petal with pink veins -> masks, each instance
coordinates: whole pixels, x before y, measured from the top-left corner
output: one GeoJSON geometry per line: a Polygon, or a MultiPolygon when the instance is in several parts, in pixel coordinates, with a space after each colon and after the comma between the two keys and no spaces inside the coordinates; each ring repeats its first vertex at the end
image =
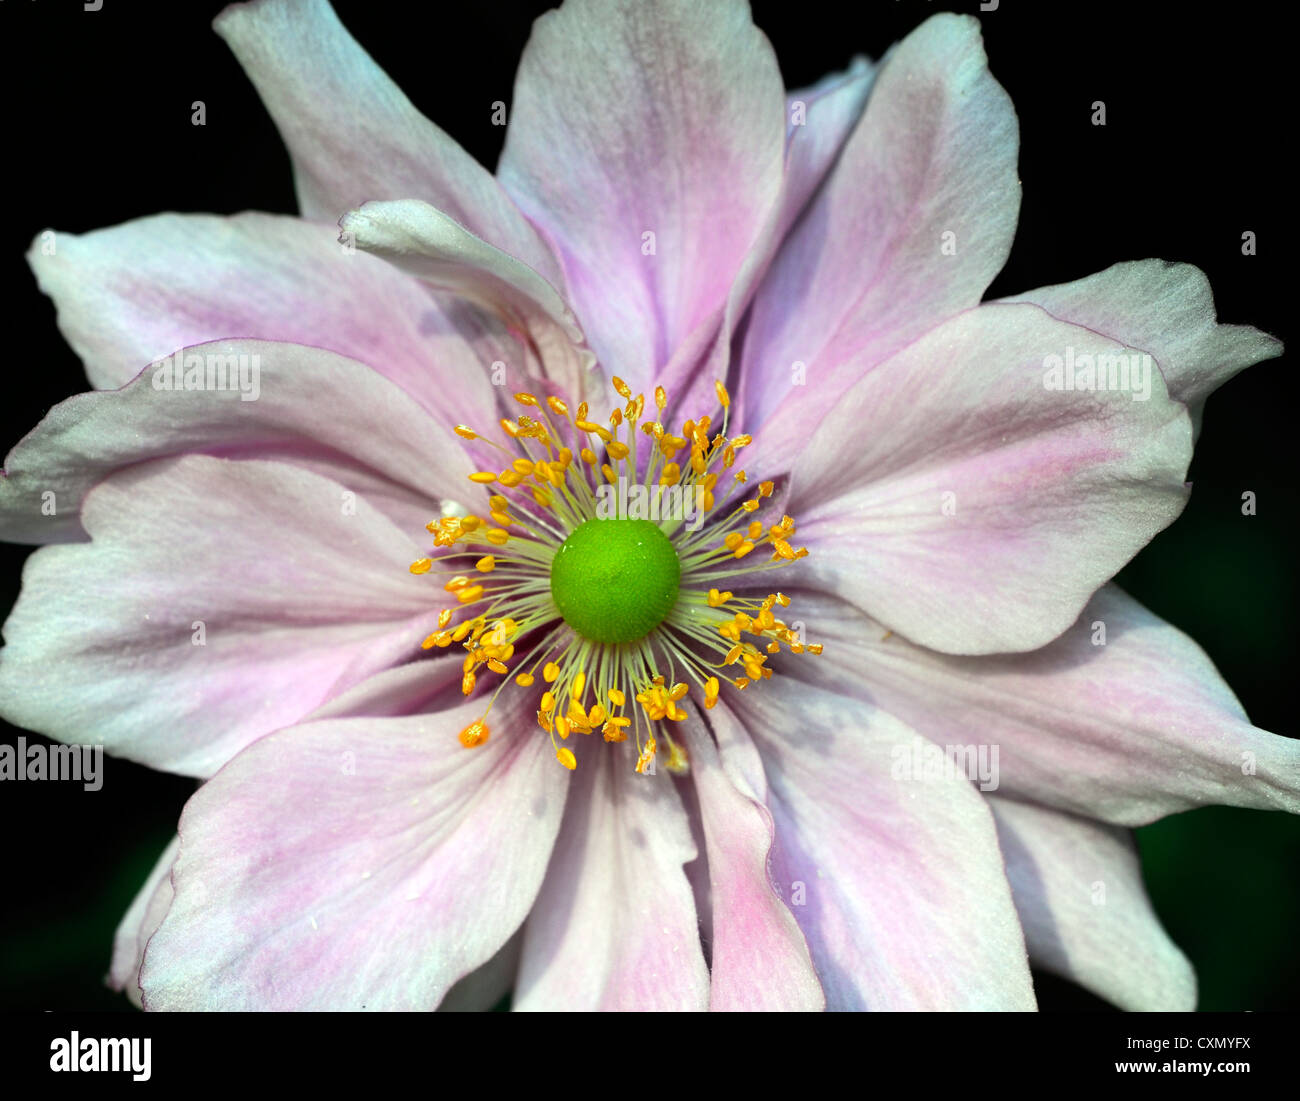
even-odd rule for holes
{"type": "Polygon", "coordinates": [[[536,20],[517,73],[512,113],[497,175],[528,215],[557,243],[565,268],[572,300],[604,369],[625,378],[634,391],[650,391],[658,372],[684,344],[706,350],[733,281],[780,195],[785,128],[782,81],[771,46],[752,22],[744,0],[670,0],[656,5],[631,0],[573,0],[536,20]]]}
{"type": "Polygon", "coordinates": [[[1130,831],[1010,799],[990,797],[1016,905],[1033,964],[1073,981],[1128,1011],[1190,1011],[1196,1008],[1196,978],[1190,963],[1165,932],[1152,908],[1143,883],[1139,858],[1130,831]]]}
{"type": "Polygon", "coordinates": [[[891,628],[923,645],[956,654],[1036,650],[1068,628],[1090,596],[1180,512],[1188,495],[1184,480],[1191,453],[1191,432],[1186,407],[1169,399],[1153,366],[1147,400],[1120,390],[1065,390],[1045,388],[1045,356],[1124,354],[1125,349],[1090,331],[1058,321],[1036,306],[988,304],[940,325],[863,376],[810,435],[791,475],[790,506],[800,524],[797,539],[810,547],[800,580],[843,596],[891,628]]]}
{"type": "Polygon", "coordinates": [[[187,346],[229,338],[283,341],[327,349],[365,363],[395,382],[447,424],[492,414],[495,398],[487,368],[493,357],[474,327],[456,325],[464,310],[438,304],[422,284],[372,257],[340,248],[337,228],[277,215],[245,213],[227,217],[197,214],[162,214],[81,235],[59,234],[53,255],[34,244],[26,256],[40,285],[57,307],[60,330],[83,360],[92,386],[110,390],[128,384],[146,365],[187,346]],[[441,372],[455,367],[458,382],[451,393],[441,372]]]}
{"type": "Polygon", "coordinates": [[[407,570],[422,548],[361,499],[352,512],[339,507],[346,493],[340,484],[285,463],[228,461],[201,455],[138,465],[104,480],[85,500],[82,517],[91,542],[41,548],[28,559],[20,596],[5,626],[6,645],[0,655],[0,695],[6,720],[66,742],[102,744],[108,752],[160,769],[196,776],[208,776],[251,740],[291,723],[373,674],[421,656],[420,641],[435,628],[441,589],[407,570]]]}
{"type": "Polygon", "coordinates": [[[607,746],[598,740],[580,755],[566,812],[543,887],[526,925],[513,1009],[524,1011],[702,1011],[709,1006],[709,974],[702,951],[693,894],[683,867],[697,855],[680,798],[668,777],[636,774],[631,743],[607,746]]]}
{"type": "Polygon", "coordinates": [[[260,740],[233,759],[189,800],[180,823],[181,850],[173,872],[175,897],[165,920],[148,945],[141,976],[145,1007],[152,1010],[426,1010],[435,1008],[456,982],[491,960],[523,922],[537,895],[560,823],[569,779],[519,694],[505,694],[489,718],[492,738],[475,749],[464,749],[456,734],[483,713],[481,699],[435,715],[330,720],[292,727],[260,740]]]}
{"type": "Polygon", "coordinates": [[[257,89],[290,152],[301,211],[305,218],[333,223],[345,212],[371,200],[415,198],[432,203],[478,236],[517,257],[558,284],[562,276],[553,252],[490,173],[421,113],[347,32],[326,0],[262,0],[228,6],[214,23],[257,89]]]}
{"type": "Polygon", "coordinates": [[[964,778],[895,776],[900,756],[908,752],[917,735],[894,718],[864,702],[782,677],[728,697],[711,714],[726,707],[740,720],[718,736],[723,762],[753,755],[747,740],[756,742],[769,789],[767,802],[776,825],[777,848],[772,865],[808,942],[830,1010],[1033,1010],[1035,1003],[1025,947],[986,800],[964,778]]]}
{"type": "Polygon", "coordinates": [[[479,239],[441,211],[416,199],[368,203],[341,218],[342,238],[351,240],[360,248],[389,261],[404,271],[477,305],[501,320],[510,331],[525,334],[542,374],[552,382],[558,391],[575,403],[603,395],[603,381],[590,375],[596,359],[582,344],[584,337],[574,314],[555,287],[519,260],[479,239]]]}
{"type": "Polygon", "coordinates": [[[794,119],[798,104],[799,120],[788,124],[781,195],[778,204],[770,211],[762,232],[749,251],[719,311],[721,321],[703,369],[699,369],[704,356],[694,340],[680,347],[659,377],[672,399],[670,411],[683,411],[682,418],[714,405],[713,381],[728,378],[734,333],[785,235],[833,167],[848,136],[861,115],[877,71],[867,60],[858,57],[847,71],[829,76],[812,88],[795,91],[787,96],[787,121],[794,119]]]}
{"type": "Polygon", "coordinates": [[[796,599],[810,639],[826,644],[822,656],[802,662],[794,675],[858,694],[940,745],[986,744],[999,747],[999,794],[1114,824],[1137,826],[1204,804],[1219,804],[1300,813],[1300,741],[1253,728],[1235,697],[1200,647],[1111,584],[1096,593],[1076,622],[1058,640],[1033,653],[958,658],[914,646],[835,596],[799,592],[796,599]]]}
{"type": "Polygon", "coordinates": [[[762,439],[770,472],[785,469],[804,445],[808,426],[829,410],[862,373],[943,320],[977,304],[1009,253],[1019,211],[1018,126],[1009,97],[989,73],[976,19],[943,13],[926,21],[882,60],[865,109],[830,175],[785,242],[757,294],[746,333],[739,378],[744,428],[762,439]]]}
{"type": "Polygon", "coordinates": [[[826,1002],[802,931],[771,879],[768,862],[773,849],[774,825],[766,804],[766,787],[755,790],[750,784],[763,779],[753,744],[736,730],[732,714],[719,707],[709,713],[710,724],[727,745],[732,767],[726,767],[706,726],[691,720],[680,727],[690,759],[690,773],[699,801],[702,830],[706,845],[711,921],[711,979],[710,1008],[717,1011],[790,1011],[823,1009],[826,1002]],[[746,753],[753,755],[745,768],[736,767],[735,759],[746,753]]]}
{"type": "Polygon", "coordinates": [[[1199,426],[1201,408],[1208,395],[1247,366],[1282,355],[1282,342],[1250,326],[1218,324],[1210,285],[1203,273],[1193,265],[1153,259],[1116,264],[1101,272],[1073,282],[1039,288],[1000,301],[1036,303],[1060,319],[1095,330],[1119,342],[1152,354],[1161,368],[1171,397],[1191,405],[1194,419],[1199,426]]]}
{"type": "Polygon", "coordinates": [[[152,366],[121,390],[77,395],[59,404],[9,452],[0,486],[0,531],[9,541],[43,543],[85,538],[77,513],[84,495],[101,479],[134,464],[169,455],[203,452],[230,458],[273,458],[319,472],[384,512],[413,539],[438,512],[438,499],[466,500],[471,486],[467,479],[474,469],[459,439],[427,414],[407,393],[365,365],[314,347],[253,341],[224,341],[185,349],[185,354],[152,366]],[[250,388],[206,389],[209,363],[232,379],[246,369],[250,388]],[[205,379],[205,389],[184,390],[183,375],[192,369],[205,379]]]}

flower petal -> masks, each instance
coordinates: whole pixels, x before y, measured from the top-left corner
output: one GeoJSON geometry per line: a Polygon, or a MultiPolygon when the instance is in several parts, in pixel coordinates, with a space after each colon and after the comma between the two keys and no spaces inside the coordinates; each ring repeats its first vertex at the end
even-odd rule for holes
{"type": "Polygon", "coordinates": [[[589,378],[595,356],[582,346],[583,334],[569,306],[550,283],[516,259],[476,237],[436,208],[415,199],[368,203],[340,219],[343,236],[353,238],[358,247],[386,259],[427,283],[450,291],[490,311],[513,330],[527,332],[542,371],[567,398],[576,403],[593,396],[593,387],[604,387],[600,380],[589,378]]]}
{"type": "Polygon", "coordinates": [[[420,113],[347,32],[326,0],[264,0],[225,8],[214,24],[256,87],[291,153],[300,207],[305,218],[333,223],[345,212],[371,200],[415,198],[432,203],[481,238],[515,256],[559,285],[560,273],[554,254],[494,178],[453,140],[420,113]]]}
{"type": "Polygon", "coordinates": [[[1018,128],[1010,99],[989,73],[976,19],[945,14],[932,17],[895,47],[881,64],[864,111],[827,181],[780,250],[756,297],[745,339],[740,378],[745,429],[760,436],[770,471],[784,470],[803,446],[808,427],[832,407],[859,375],[946,318],[976,305],[1008,255],[1019,211],[1018,128]],[[795,364],[803,364],[807,385],[800,380],[795,364]]]}
{"type": "Polygon", "coordinates": [[[119,391],[79,394],[59,404],[9,453],[0,487],[0,532],[6,540],[40,543],[83,538],[78,512],[82,498],[99,479],[136,463],[184,452],[209,452],[228,457],[281,459],[323,473],[385,512],[415,536],[438,510],[437,499],[465,500],[473,467],[455,435],[441,427],[402,390],[366,366],[314,347],[254,341],[223,341],[186,349],[185,357],[155,365],[119,391]],[[206,389],[208,364],[245,372],[250,388],[206,389]],[[185,389],[182,374],[192,372],[205,389],[185,389]]]}
{"type": "Polygon", "coordinates": [[[507,693],[494,710],[492,739],[471,751],[458,744],[457,732],[482,714],[482,699],[436,715],[332,720],[293,727],[258,741],[230,762],[189,801],[180,823],[181,850],[173,874],[176,899],[146,952],[141,982],[147,1009],[338,1010],[433,1009],[455,982],[493,958],[523,921],[539,889],[561,818],[568,777],[514,695],[507,693]]]}
{"type": "Polygon", "coordinates": [[[1153,365],[1147,401],[1134,392],[1046,390],[1043,362],[1049,354],[1110,355],[1124,350],[1090,331],[1058,321],[1036,306],[984,305],[945,323],[864,375],[824,420],[792,471],[790,498],[810,550],[805,572],[817,586],[839,594],[914,642],[951,653],[1030,651],[1048,642],[1070,626],[1091,594],[1180,513],[1186,498],[1184,478],[1192,450],[1187,410],[1169,399],[1153,365]]]}
{"type": "Polygon", "coordinates": [[[621,1011],[698,1011],[708,1007],[709,976],[702,951],[694,899],[683,866],[697,856],[684,809],[668,775],[647,776],[635,773],[631,742],[618,747],[598,743],[580,755],[574,785],[546,878],[525,928],[521,961],[513,1004],[516,1010],[621,1011]]]}
{"type": "Polygon", "coordinates": [[[172,896],[170,873],[179,849],[179,838],[174,838],[168,845],[128,909],[115,932],[109,973],[105,981],[112,989],[123,992],[138,1008],[141,1004],[138,977],[147,943],[160,924],[171,904],[172,896]]]}
{"type": "Polygon", "coordinates": [[[337,242],[337,229],[284,216],[248,213],[231,216],[161,214],[83,235],[59,234],[53,255],[36,241],[26,256],[43,291],[55,301],[61,332],[83,360],[92,386],[106,390],[126,385],[147,365],[184,347],[224,338],[275,340],[325,348],[366,363],[398,384],[450,426],[466,418],[492,416],[494,396],[486,365],[448,312],[431,300],[426,287],[372,257],[345,251],[337,242]],[[454,364],[458,370],[453,404],[445,375],[436,368],[454,364]]]}
{"type": "Polygon", "coordinates": [[[774,825],[766,804],[766,785],[756,791],[750,786],[754,778],[762,779],[762,769],[750,741],[731,729],[736,720],[730,713],[716,708],[710,714],[713,726],[725,732],[719,735],[730,742],[732,760],[747,752],[753,756],[746,768],[726,767],[708,730],[696,722],[685,722],[681,729],[690,758],[691,778],[698,796],[707,856],[708,886],[712,919],[710,1008],[719,1011],[819,1010],[825,1007],[825,999],[802,931],[771,879],[767,863],[773,850],[774,825]]]}
{"type": "Polygon", "coordinates": [[[1282,355],[1282,342],[1249,326],[1217,324],[1211,288],[1204,274],[1193,265],[1152,259],[1116,264],[1104,271],[1076,281],[1033,290],[1001,301],[1035,303],[1062,320],[1093,329],[1126,345],[1151,353],[1159,364],[1171,396],[1190,405],[1198,425],[1201,407],[1210,393],[1247,366],[1282,355]]]}
{"type": "Polygon", "coordinates": [[[1197,806],[1214,803],[1300,813],[1300,742],[1254,728],[1204,652],[1187,636],[1155,616],[1112,584],[1095,594],[1075,624],[1053,643],[1034,653],[958,658],[915,647],[836,597],[799,593],[797,599],[810,638],[826,643],[823,656],[799,665],[797,675],[841,689],[847,684],[939,745],[978,743],[999,747],[999,794],[1122,825],[1136,826],[1197,806]]]}
{"type": "Polygon", "coordinates": [[[1128,1011],[1193,1011],[1196,1006],[1196,979],[1190,963],[1164,931],[1147,897],[1132,836],[1128,831],[1010,799],[993,797],[988,800],[994,812],[1008,876],[1033,964],[1072,980],[1128,1011]]]}
{"type": "Polygon", "coordinates": [[[653,5],[634,0],[571,0],[536,21],[517,74],[512,114],[497,175],[527,214],[557,243],[568,276],[572,300],[599,361],[638,390],[649,392],[659,369],[701,329],[710,340],[730,286],[779,196],[784,138],[782,83],[771,46],[752,23],[744,0],[673,0],[653,5]]]}
{"type": "Polygon", "coordinates": [[[788,125],[781,198],[769,213],[762,232],[749,251],[719,311],[720,322],[703,370],[698,347],[692,341],[680,347],[659,378],[669,393],[671,414],[689,417],[714,406],[714,379],[727,379],[735,331],[785,235],[832,168],[846,140],[860,116],[877,71],[864,58],[857,58],[847,72],[830,75],[816,86],[787,95],[787,120],[794,120],[788,125]]]}
{"type": "Polygon", "coordinates": [[[135,466],[104,481],[86,497],[82,518],[92,542],[42,548],[29,558],[20,596],[5,627],[6,646],[0,656],[0,698],[6,720],[64,741],[102,743],[108,752],[167,771],[207,776],[255,737],[296,721],[331,697],[380,670],[415,658],[437,615],[429,579],[410,576],[407,566],[421,552],[415,542],[362,500],[351,513],[340,508],[343,486],[287,464],[188,456],[135,466]]]}
{"type": "Polygon", "coordinates": [[[895,759],[917,738],[914,732],[866,703],[784,678],[729,697],[713,711],[729,707],[741,722],[719,732],[719,746],[724,763],[752,752],[744,743],[750,736],[757,744],[770,789],[767,802],[776,824],[775,878],[790,892],[792,910],[807,938],[830,1009],[935,1010],[1033,1009],[1035,1004],[1025,951],[988,806],[972,786],[961,778],[894,779],[895,759]]]}

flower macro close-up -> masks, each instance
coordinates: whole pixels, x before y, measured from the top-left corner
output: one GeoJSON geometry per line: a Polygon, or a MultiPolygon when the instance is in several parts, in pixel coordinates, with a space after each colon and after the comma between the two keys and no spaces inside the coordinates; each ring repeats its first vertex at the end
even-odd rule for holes
{"type": "MultiPolygon", "coordinates": [[[[0,537],[29,549],[0,650],[0,714],[25,740],[2,761],[7,779],[128,765],[184,778],[173,838],[132,892],[100,965],[116,998],[148,1010],[1034,1010],[1051,980],[1118,1010],[1196,1010],[1198,973],[1149,894],[1135,830],[1203,806],[1300,812],[1300,741],[1254,725],[1203,644],[1129,594],[1125,569],[1174,570],[1157,539],[1195,499],[1193,452],[1215,426],[1215,389],[1284,348],[1246,304],[1221,323],[1208,277],[1194,264],[1139,253],[1088,268],[1086,242],[1055,238],[1049,286],[994,284],[1022,242],[1021,123],[985,49],[1005,18],[910,8],[882,50],[823,33],[815,81],[787,75],[779,37],[744,0],[568,0],[523,26],[517,70],[473,111],[501,140],[495,171],[457,142],[368,51],[380,49],[323,0],[255,0],[226,7],[213,23],[288,152],[297,213],[141,213],[104,228],[45,203],[25,260],[58,325],[21,318],[39,347],[66,340],[90,384],[5,440],[0,537]]],[[[228,92],[216,82],[179,93],[197,135],[228,92]]],[[[1079,109],[1078,141],[1106,130],[1101,86],[1079,109]]],[[[1250,482],[1227,498],[1228,523],[1252,523],[1250,482]]],[[[475,52],[449,36],[433,54],[475,52]]]]}

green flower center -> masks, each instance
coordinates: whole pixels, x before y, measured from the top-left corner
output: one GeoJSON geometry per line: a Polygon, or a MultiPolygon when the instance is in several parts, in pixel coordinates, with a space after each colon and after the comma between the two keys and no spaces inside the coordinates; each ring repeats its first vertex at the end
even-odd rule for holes
{"type": "Polygon", "coordinates": [[[598,643],[624,643],[643,639],[668,616],[678,598],[681,564],[671,541],[653,522],[641,519],[597,519],[588,520],[573,530],[554,555],[550,575],[551,594],[563,619],[582,637],[598,643]]]}

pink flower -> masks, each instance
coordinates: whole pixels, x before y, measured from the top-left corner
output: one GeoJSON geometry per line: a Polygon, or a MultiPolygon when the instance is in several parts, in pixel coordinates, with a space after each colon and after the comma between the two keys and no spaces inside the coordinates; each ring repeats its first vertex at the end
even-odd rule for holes
{"type": "Polygon", "coordinates": [[[1219,325],[1201,272],[1155,260],[1123,264],[1078,282],[980,304],[1009,250],[1018,214],[1017,119],[986,65],[975,20],[940,14],[872,64],[787,95],[770,48],[742,2],[572,0],[538,21],[520,67],[502,164],[494,178],[414,110],[318,0],[265,0],[228,9],[217,22],[277,121],[293,158],[303,217],[160,215],[33,250],[30,260],[96,390],[63,402],[9,454],[0,500],[5,535],[36,544],[0,661],[4,716],[31,729],[203,780],[167,853],[120,927],[111,979],[155,1009],[488,1007],[512,988],[517,1009],[1033,1008],[1029,959],[1127,1008],[1192,1008],[1195,977],[1150,910],[1127,828],[1203,803],[1300,808],[1298,746],[1252,727],[1202,651],[1106,582],[1183,508],[1195,417],[1215,386],[1281,346],[1253,328],[1219,325]],[[710,509],[700,529],[599,515],[596,488],[619,480],[688,487],[710,509]]]}

